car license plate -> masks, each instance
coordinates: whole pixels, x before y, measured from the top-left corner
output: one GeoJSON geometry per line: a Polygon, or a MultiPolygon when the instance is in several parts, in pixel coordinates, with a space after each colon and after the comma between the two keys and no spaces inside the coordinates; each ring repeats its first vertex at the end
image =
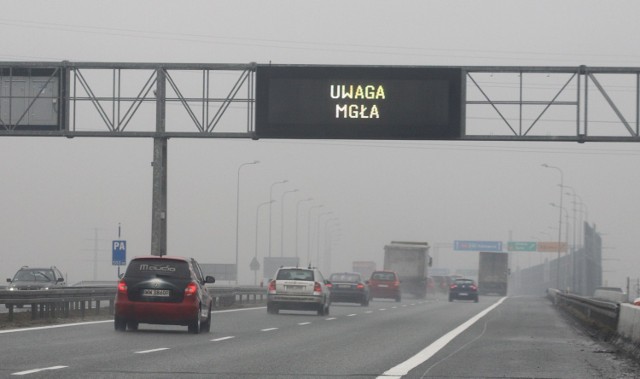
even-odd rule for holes
{"type": "Polygon", "coordinates": [[[469,294],[465,292],[460,292],[459,295],[462,296],[466,296],[469,294]]]}
{"type": "Polygon", "coordinates": [[[294,285],[287,285],[286,287],[285,285],[285,290],[294,291],[302,291],[304,288],[304,286],[294,285]]]}
{"type": "Polygon", "coordinates": [[[343,285],[339,285],[336,287],[341,288],[347,289],[351,288],[351,285],[345,284],[341,284],[343,285]]]}
{"type": "Polygon", "coordinates": [[[388,287],[388,285],[384,284],[379,284],[378,287],[388,287]]]}
{"type": "Polygon", "coordinates": [[[142,295],[145,296],[152,296],[165,297],[169,297],[170,295],[170,290],[154,289],[143,289],[142,295]]]}

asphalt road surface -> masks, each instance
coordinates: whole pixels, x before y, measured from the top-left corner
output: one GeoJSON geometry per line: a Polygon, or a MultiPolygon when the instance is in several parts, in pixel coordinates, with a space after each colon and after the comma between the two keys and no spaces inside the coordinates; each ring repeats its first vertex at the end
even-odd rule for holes
{"type": "Polygon", "coordinates": [[[111,321],[14,330],[0,330],[0,377],[23,376],[37,378],[322,378],[421,378],[485,378],[508,377],[547,378],[610,378],[633,377],[639,372],[633,361],[614,355],[605,345],[598,344],[558,313],[547,299],[535,297],[481,297],[480,303],[406,299],[401,302],[375,300],[367,307],[333,303],[330,316],[318,316],[313,312],[281,311],[280,315],[268,315],[265,307],[214,312],[211,334],[188,335],[186,327],[141,324],[139,331],[115,332],[111,321]]]}

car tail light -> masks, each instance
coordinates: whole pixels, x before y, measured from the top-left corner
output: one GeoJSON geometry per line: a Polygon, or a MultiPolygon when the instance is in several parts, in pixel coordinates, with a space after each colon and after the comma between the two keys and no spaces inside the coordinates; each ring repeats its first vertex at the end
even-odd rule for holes
{"type": "Polygon", "coordinates": [[[123,294],[127,294],[128,290],[127,286],[124,280],[121,280],[118,284],[118,293],[123,294]]]}
{"type": "Polygon", "coordinates": [[[471,285],[470,288],[474,291],[478,290],[477,289],[477,286],[473,285],[471,285]]]}
{"type": "Polygon", "coordinates": [[[185,291],[185,296],[191,296],[196,294],[198,289],[196,283],[192,282],[191,282],[186,286],[185,291]]]}
{"type": "Polygon", "coordinates": [[[320,283],[319,282],[315,282],[314,285],[314,295],[320,295],[322,292],[322,288],[320,283]]]}
{"type": "Polygon", "coordinates": [[[450,289],[454,289],[457,288],[457,285],[454,284],[450,286],[450,289]]]}
{"type": "Polygon", "coordinates": [[[400,282],[396,280],[397,281],[394,281],[392,285],[394,286],[392,287],[398,287],[400,286],[400,282]]]}
{"type": "Polygon", "coordinates": [[[269,293],[274,294],[276,293],[276,282],[275,280],[271,280],[269,283],[268,290],[269,293]]]}
{"type": "Polygon", "coordinates": [[[325,285],[327,286],[327,287],[331,289],[332,288],[332,284],[330,283],[329,283],[325,285]]]}
{"type": "Polygon", "coordinates": [[[364,284],[360,283],[358,283],[356,287],[358,288],[356,289],[364,289],[364,284]]]}

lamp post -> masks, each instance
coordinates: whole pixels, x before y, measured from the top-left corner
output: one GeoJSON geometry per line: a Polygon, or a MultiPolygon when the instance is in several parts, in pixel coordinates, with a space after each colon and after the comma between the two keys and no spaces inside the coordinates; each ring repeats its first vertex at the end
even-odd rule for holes
{"type": "Polygon", "coordinates": [[[280,256],[283,257],[284,251],[284,203],[285,195],[288,193],[293,193],[298,192],[298,189],[294,189],[292,190],[286,191],[282,193],[281,200],[281,235],[280,242],[281,252],[280,256]]]}
{"type": "MultiPolygon", "coordinates": [[[[567,210],[566,209],[562,209],[560,210],[564,212],[565,218],[565,245],[563,245],[567,248],[567,252],[568,252],[569,232],[569,214],[567,210]]],[[[566,288],[566,284],[567,280],[566,276],[563,281],[563,283],[562,288],[566,288]]],[[[553,207],[560,208],[559,206],[554,203],[550,203],[549,205],[553,207]]],[[[568,268],[565,270],[567,273],[568,275],[569,271],[568,265],[565,261],[565,266],[568,268]]],[[[560,248],[562,247],[558,246],[558,250],[562,249],[560,248]]],[[[559,246],[561,242],[559,240],[559,246]]],[[[566,258],[566,253],[565,256],[566,258]]]]}
{"type": "MultiPolygon", "coordinates": [[[[256,209],[255,228],[255,247],[254,260],[258,261],[257,260],[258,252],[258,227],[259,213],[261,208],[266,205],[271,205],[274,201],[275,200],[270,200],[270,201],[259,204],[256,209]]],[[[257,285],[257,271],[258,270],[254,271],[254,286],[257,285]]]]}
{"type": "Polygon", "coordinates": [[[241,168],[248,165],[252,165],[260,163],[257,159],[256,161],[244,163],[240,165],[237,170],[237,178],[236,209],[236,232],[235,249],[236,281],[236,286],[238,283],[238,277],[239,269],[238,271],[239,257],[239,207],[240,183],[240,172],[241,168]]]}
{"type": "MultiPolygon", "coordinates": [[[[271,257],[271,245],[272,223],[272,206],[270,202],[269,211],[269,221],[268,252],[268,256],[271,257]]],[[[283,180],[281,181],[275,182],[271,184],[270,189],[270,194],[269,201],[273,200],[273,189],[275,185],[279,184],[283,184],[288,182],[288,180],[283,180]]]]}
{"type": "Polygon", "coordinates": [[[320,267],[320,248],[319,250],[320,244],[320,223],[322,216],[333,214],[333,211],[328,211],[330,212],[326,212],[318,214],[317,220],[316,241],[316,264],[319,269],[320,267]]]}
{"type": "Polygon", "coordinates": [[[562,188],[564,184],[563,179],[563,172],[559,167],[552,166],[545,164],[540,165],[546,168],[551,168],[559,171],[560,175],[560,193],[559,216],[558,240],[557,253],[557,271],[556,284],[560,290],[560,254],[561,246],[560,248],[561,240],[562,213],[563,206],[562,208],[563,200],[563,192],[562,188]]]}
{"type": "MultiPolygon", "coordinates": [[[[328,272],[332,271],[330,269],[330,260],[329,256],[330,254],[328,248],[327,250],[328,240],[328,235],[327,231],[329,222],[338,220],[337,218],[333,217],[325,220],[324,229],[324,237],[325,235],[324,242],[325,246],[324,251],[325,251],[324,258],[325,256],[324,263],[324,271],[328,273],[328,272]]],[[[319,238],[318,241],[318,257],[320,254],[320,247],[319,238]]],[[[318,260],[319,262],[319,257],[318,260]]]]}
{"type": "Polygon", "coordinates": [[[294,245],[296,259],[297,258],[299,258],[298,247],[298,243],[299,215],[299,205],[303,202],[313,201],[313,198],[306,198],[308,199],[299,200],[296,205],[296,219],[295,240],[295,247],[294,245]]]}
{"type": "Polygon", "coordinates": [[[311,224],[311,214],[313,209],[323,207],[323,205],[316,205],[311,207],[310,207],[308,211],[307,234],[307,264],[309,265],[311,264],[310,257],[310,256],[311,234],[310,236],[311,230],[310,226],[311,224]]]}

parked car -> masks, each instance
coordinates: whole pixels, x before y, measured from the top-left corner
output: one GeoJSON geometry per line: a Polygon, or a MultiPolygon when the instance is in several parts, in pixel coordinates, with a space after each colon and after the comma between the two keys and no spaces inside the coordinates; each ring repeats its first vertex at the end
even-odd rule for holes
{"type": "Polygon", "coordinates": [[[394,271],[382,271],[377,271],[373,272],[369,281],[369,285],[371,294],[371,298],[387,298],[394,299],[399,303],[401,300],[400,279],[394,271]]]}
{"type": "Polygon", "coordinates": [[[129,264],[123,277],[119,282],[115,302],[114,326],[116,331],[137,330],[139,323],[176,325],[187,325],[189,333],[209,332],[211,325],[211,311],[213,304],[213,299],[205,286],[206,283],[215,283],[215,278],[211,276],[203,276],[202,271],[196,260],[189,258],[170,256],[146,256],[134,258],[129,264]]]}
{"type": "Polygon", "coordinates": [[[479,302],[478,287],[474,280],[462,278],[457,278],[459,279],[455,279],[449,290],[449,301],[458,300],[471,300],[479,302]]]}
{"type": "Polygon", "coordinates": [[[61,271],[57,267],[53,266],[45,268],[34,268],[26,266],[22,266],[16,273],[13,278],[7,278],[8,285],[6,290],[46,290],[58,288],[66,286],[66,281],[61,271]]]}
{"type": "Polygon", "coordinates": [[[357,303],[363,306],[368,306],[370,299],[370,293],[368,284],[363,281],[359,273],[351,272],[345,272],[341,273],[332,273],[329,279],[330,283],[331,302],[333,303],[338,302],[357,303]]]}
{"type": "Polygon", "coordinates": [[[318,269],[314,268],[282,267],[277,270],[274,279],[269,282],[267,300],[267,312],[270,314],[278,314],[280,310],[311,310],[316,311],[318,315],[329,315],[331,300],[329,286],[330,282],[326,280],[318,269]]]}

